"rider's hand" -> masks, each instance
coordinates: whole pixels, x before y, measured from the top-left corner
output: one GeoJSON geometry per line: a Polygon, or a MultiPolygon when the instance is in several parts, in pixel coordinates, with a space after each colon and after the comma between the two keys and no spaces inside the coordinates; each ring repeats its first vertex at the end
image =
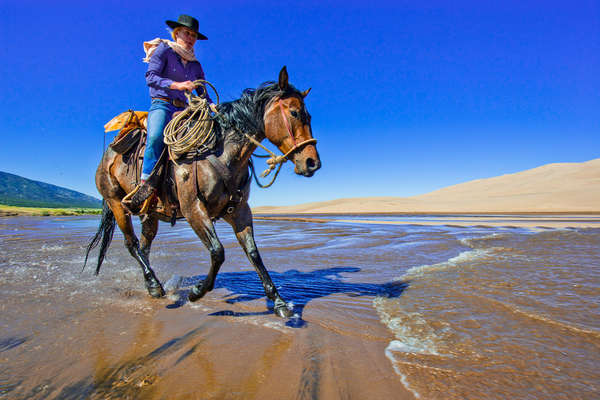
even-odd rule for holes
{"type": "Polygon", "coordinates": [[[214,113],[218,113],[218,111],[217,107],[214,103],[210,103],[209,108],[210,106],[210,108],[214,113]]]}
{"type": "Polygon", "coordinates": [[[196,86],[193,82],[188,80],[189,81],[179,82],[174,82],[170,85],[170,89],[184,91],[186,90],[191,92],[192,91],[196,88],[196,86]]]}

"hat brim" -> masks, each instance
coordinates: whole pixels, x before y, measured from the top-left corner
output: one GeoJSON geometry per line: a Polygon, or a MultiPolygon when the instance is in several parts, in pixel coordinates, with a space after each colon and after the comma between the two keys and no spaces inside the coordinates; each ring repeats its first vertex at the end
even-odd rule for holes
{"type": "MultiPolygon", "coordinates": [[[[167,20],[166,23],[171,29],[174,29],[180,27],[184,27],[189,29],[193,31],[193,29],[188,26],[175,21],[167,20]]],[[[195,31],[194,32],[198,35],[197,39],[200,40],[207,40],[208,38],[204,35],[199,32],[195,31]]]]}

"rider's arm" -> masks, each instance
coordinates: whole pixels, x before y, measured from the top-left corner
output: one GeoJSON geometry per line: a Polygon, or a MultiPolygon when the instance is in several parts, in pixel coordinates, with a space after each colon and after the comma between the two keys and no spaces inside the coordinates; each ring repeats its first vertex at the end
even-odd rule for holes
{"type": "Polygon", "coordinates": [[[149,61],[148,69],[146,73],[146,81],[148,86],[158,89],[170,89],[183,91],[184,90],[192,91],[195,87],[191,81],[184,81],[180,82],[161,76],[163,75],[168,63],[168,52],[169,46],[162,44],[156,48],[149,61]]]}
{"type": "Polygon", "coordinates": [[[166,89],[171,87],[174,81],[165,77],[161,76],[164,70],[167,59],[166,52],[169,47],[167,45],[161,44],[156,49],[150,58],[148,68],[145,76],[147,85],[150,87],[166,89]]]}
{"type": "MultiPolygon", "coordinates": [[[[201,87],[203,86],[199,86],[196,88],[196,92],[198,96],[204,96],[207,100],[209,104],[212,104],[213,102],[210,97],[206,88],[206,90],[201,87]]],[[[200,63],[198,63],[197,66],[196,75],[195,79],[206,80],[204,72],[200,63]]]]}

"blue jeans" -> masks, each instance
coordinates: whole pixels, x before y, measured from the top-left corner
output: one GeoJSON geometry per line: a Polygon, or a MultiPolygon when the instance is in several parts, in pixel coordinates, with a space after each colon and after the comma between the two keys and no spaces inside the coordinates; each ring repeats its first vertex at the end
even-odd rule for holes
{"type": "Polygon", "coordinates": [[[152,171],[158,160],[164,147],[163,136],[164,128],[171,119],[174,112],[183,110],[183,108],[179,108],[166,101],[159,99],[152,99],[151,106],[149,110],[147,121],[147,135],[146,146],[144,154],[141,179],[146,180],[152,171]]]}

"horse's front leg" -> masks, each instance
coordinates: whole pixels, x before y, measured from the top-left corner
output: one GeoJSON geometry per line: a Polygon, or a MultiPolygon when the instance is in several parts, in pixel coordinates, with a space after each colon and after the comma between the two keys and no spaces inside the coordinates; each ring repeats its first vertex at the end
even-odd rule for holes
{"type": "Polygon", "coordinates": [[[190,225],[200,239],[210,252],[211,264],[209,272],[203,282],[193,287],[188,295],[188,299],[193,302],[200,299],[208,292],[213,290],[216,277],[221,266],[225,259],[223,246],[218,238],[213,224],[204,205],[197,198],[191,201],[182,201],[181,205],[182,212],[190,225]]]}
{"type": "Polygon", "coordinates": [[[230,223],[242,248],[243,248],[248,258],[254,267],[261,280],[267,297],[274,302],[274,310],[277,315],[283,318],[290,318],[293,314],[292,308],[291,310],[278,292],[262,260],[256,245],[253,233],[252,214],[247,202],[237,208],[235,215],[226,217],[226,221],[230,223]]]}

